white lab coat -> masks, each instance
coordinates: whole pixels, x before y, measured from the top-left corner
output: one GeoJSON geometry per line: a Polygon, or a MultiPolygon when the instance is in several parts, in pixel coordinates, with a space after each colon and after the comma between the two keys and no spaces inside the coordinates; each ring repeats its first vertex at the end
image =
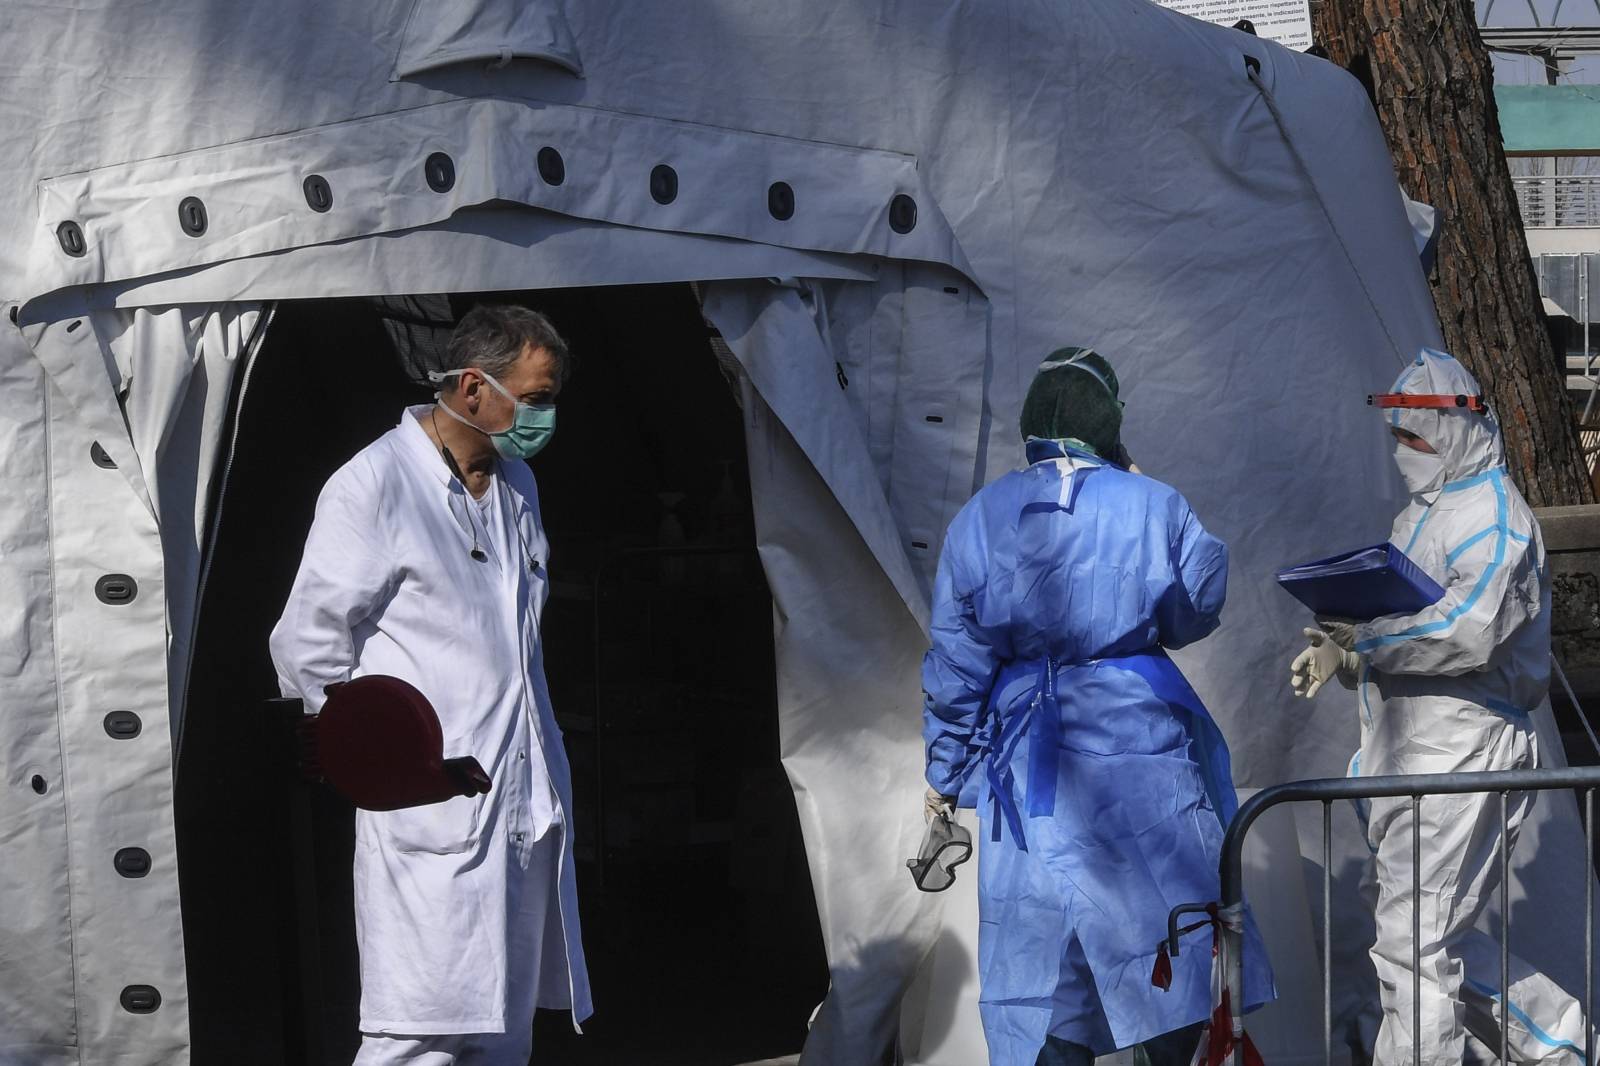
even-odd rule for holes
{"type": "Polygon", "coordinates": [[[410,408],[397,426],[337,470],[323,489],[290,597],[270,640],[283,694],[302,697],[309,713],[320,709],[326,684],[373,673],[402,677],[428,697],[440,716],[446,757],[474,755],[494,781],[487,795],[394,812],[357,812],[354,876],[362,982],[360,1026],[364,1032],[411,1034],[498,1033],[527,1012],[508,1000],[508,970],[520,971],[507,915],[516,891],[557,891],[546,933],[532,941],[541,955],[536,1006],[572,1009],[576,1023],[592,1013],[580,936],[574,871],[569,768],[544,677],[539,622],[547,594],[547,543],[540,524],[535,481],[525,462],[502,463],[490,491],[499,494],[489,519],[499,527],[478,536],[488,560],[471,559],[471,523],[482,521],[476,504],[449,470],[416,419],[430,407],[410,408]],[[531,858],[545,832],[559,834],[555,872],[531,858]]]}

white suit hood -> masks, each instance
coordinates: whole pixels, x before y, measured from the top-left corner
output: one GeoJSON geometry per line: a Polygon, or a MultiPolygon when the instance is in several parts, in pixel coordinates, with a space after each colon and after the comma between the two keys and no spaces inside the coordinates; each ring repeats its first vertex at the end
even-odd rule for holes
{"type": "MultiPolygon", "coordinates": [[[[1393,408],[1388,411],[1388,423],[1421,437],[1434,448],[1444,466],[1444,481],[1447,485],[1504,465],[1504,452],[1499,427],[1492,411],[1475,413],[1463,407],[1450,409],[1393,408]]],[[[1480,396],[1480,386],[1472,374],[1450,354],[1424,347],[1395,381],[1392,392],[1416,395],[1480,396]]]]}

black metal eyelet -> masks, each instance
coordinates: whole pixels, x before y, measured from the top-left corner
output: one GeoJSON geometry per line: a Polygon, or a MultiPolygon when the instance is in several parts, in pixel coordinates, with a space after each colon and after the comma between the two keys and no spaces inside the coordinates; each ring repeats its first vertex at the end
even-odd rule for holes
{"type": "Polygon", "coordinates": [[[74,221],[69,220],[61,223],[57,228],[56,234],[60,245],[64,253],[73,257],[82,257],[86,252],[87,247],[83,232],[79,224],[74,221]]]}
{"type": "Polygon", "coordinates": [[[136,713],[129,711],[114,711],[106,714],[103,720],[103,727],[108,736],[116,740],[128,740],[138,737],[142,730],[142,721],[136,713]]]}
{"type": "Polygon", "coordinates": [[[661,163],[653,169],[650,176],[650,191],[653,199],[658,203],[664,205],[669,204],[675,200],[678,193],[678,177],[673,167],[661,163]]]}
{"type": "Polygon", "coordinates": [[[122,605],[133,602],[137,594],[137,583],[131,576],[124,574],[110,574],[102,577],[96,582],[95,593],[102,602],[111,605],[122,605]]]}
{"type": "Polygon", "coordinates": [[[333,204],[333,196],[331,188],[328,182],[322,175],[312,174],[305,178],[303,182],[303,191],[308,205],[312,210],[320,213],[328,211],[333,204]]]}
{"type": "Polygon", "coordinates": [[[95,442],[91,445],[90,454],[91,461],[98,467],[104,469],[117,469],[117,464],[99,443],[95,442]]]}
{"type": "Polygon", "coordinates": [[[426,159],[424,169],[425,179],[430,189],[438,193],[444,193],[452,189],[456,178],[455,166],[451,157],[443,152],[435,152],[426,159]]]}
{"type": "Polygon", "coordinates": [[[113,866],[117,873],[123,877],[131,879],[143,878],[149,873],[152,867],[151,855],[145,849],[137,847],[127,847],[118,850],[113,857],[113,866]]]}
{"type": "Polygon", "coordinates": [[[208,225],[207,211],[201,199],[191,196],[183,199],[178,206],[178,215],[181,229],[189,236],[198,238],[206,232],[208,225]]]}
{"type": "Polygon", "coordinates": [[[48,785],[44,777],[38,774],[34,774],[30,779],[30,787],[37,795],[44,795],[48,790],[48,785]]]}
{"type": "Polygon", "coordinates": [[[566,174],[564,160],[561,153],[555,148],[550,146],[545,146],[540,149],[536,157],[537,169],[543,181],[550,186],[559,186],[563,184],[566,174]]]}
{"type": "Polygon", "coordinates": [[[890,227],[899,234],[907,234],[913,230],[917,221],[918,211],[916,203],[913,198],[905,194],[898,194],[891,199],[889,214],[890,227]]]}
{"type": "Polygon", "coordinates": [[[161,997],[158,989],[148,985],[130,985],[123,989],[119,997],[122,1008],[132,1014],[152,1014],[160,1007],[161,997]]]}
{"type": "Polygon", "coordinates": [[[780,221],[786,221],[793,217],[795,210],[795,195],[793,189],[788,183],[780,181],[774,183],[769,187],[767,201],[769,213],[776,219],[780,221]]]}

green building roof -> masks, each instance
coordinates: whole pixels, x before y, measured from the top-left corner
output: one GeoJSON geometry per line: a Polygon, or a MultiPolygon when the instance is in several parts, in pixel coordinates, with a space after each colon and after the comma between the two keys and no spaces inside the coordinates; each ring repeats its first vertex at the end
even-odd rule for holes
{"type": "Polygon", "coordinates": [[[1600,85],[1503,85],[1494,87],[1505,151],[1514,154],[1600,154],[1600,85]]]}

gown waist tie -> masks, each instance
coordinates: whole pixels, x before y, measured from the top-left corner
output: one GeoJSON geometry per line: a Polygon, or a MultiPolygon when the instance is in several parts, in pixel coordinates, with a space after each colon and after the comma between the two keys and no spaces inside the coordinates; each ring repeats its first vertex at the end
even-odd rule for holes
{"type": "Polygon", "coordinates": [[[992,840],[1001,840],[1002,827],[1009,829],[1020,851],[1027,851],[1024,817],[1050,817],[1055,810],[1062,742],[1062,727],[1057,685],[1060,672],[1082,666],[1105,665],[1138,674],[1150,686],[1153,696],[1185,719],[1194,743],[1192,748],[1214,810],[1225,827],[1237,809],[1226,744],[1208,711],[1163,649],[1157,647],[1122,656],[1112,656],[1063,663],[1050,656],[1043,659],[1031,699],[1023,710],[1006,721],[995,721],[999,712],[991,711],[986,727],[994,732],[983,758],[994,806],[992,840]],[[1028,741],[1028,781],[1026,795],[1019,798],[1011,762],[1025,735],[1028,741]]]}

